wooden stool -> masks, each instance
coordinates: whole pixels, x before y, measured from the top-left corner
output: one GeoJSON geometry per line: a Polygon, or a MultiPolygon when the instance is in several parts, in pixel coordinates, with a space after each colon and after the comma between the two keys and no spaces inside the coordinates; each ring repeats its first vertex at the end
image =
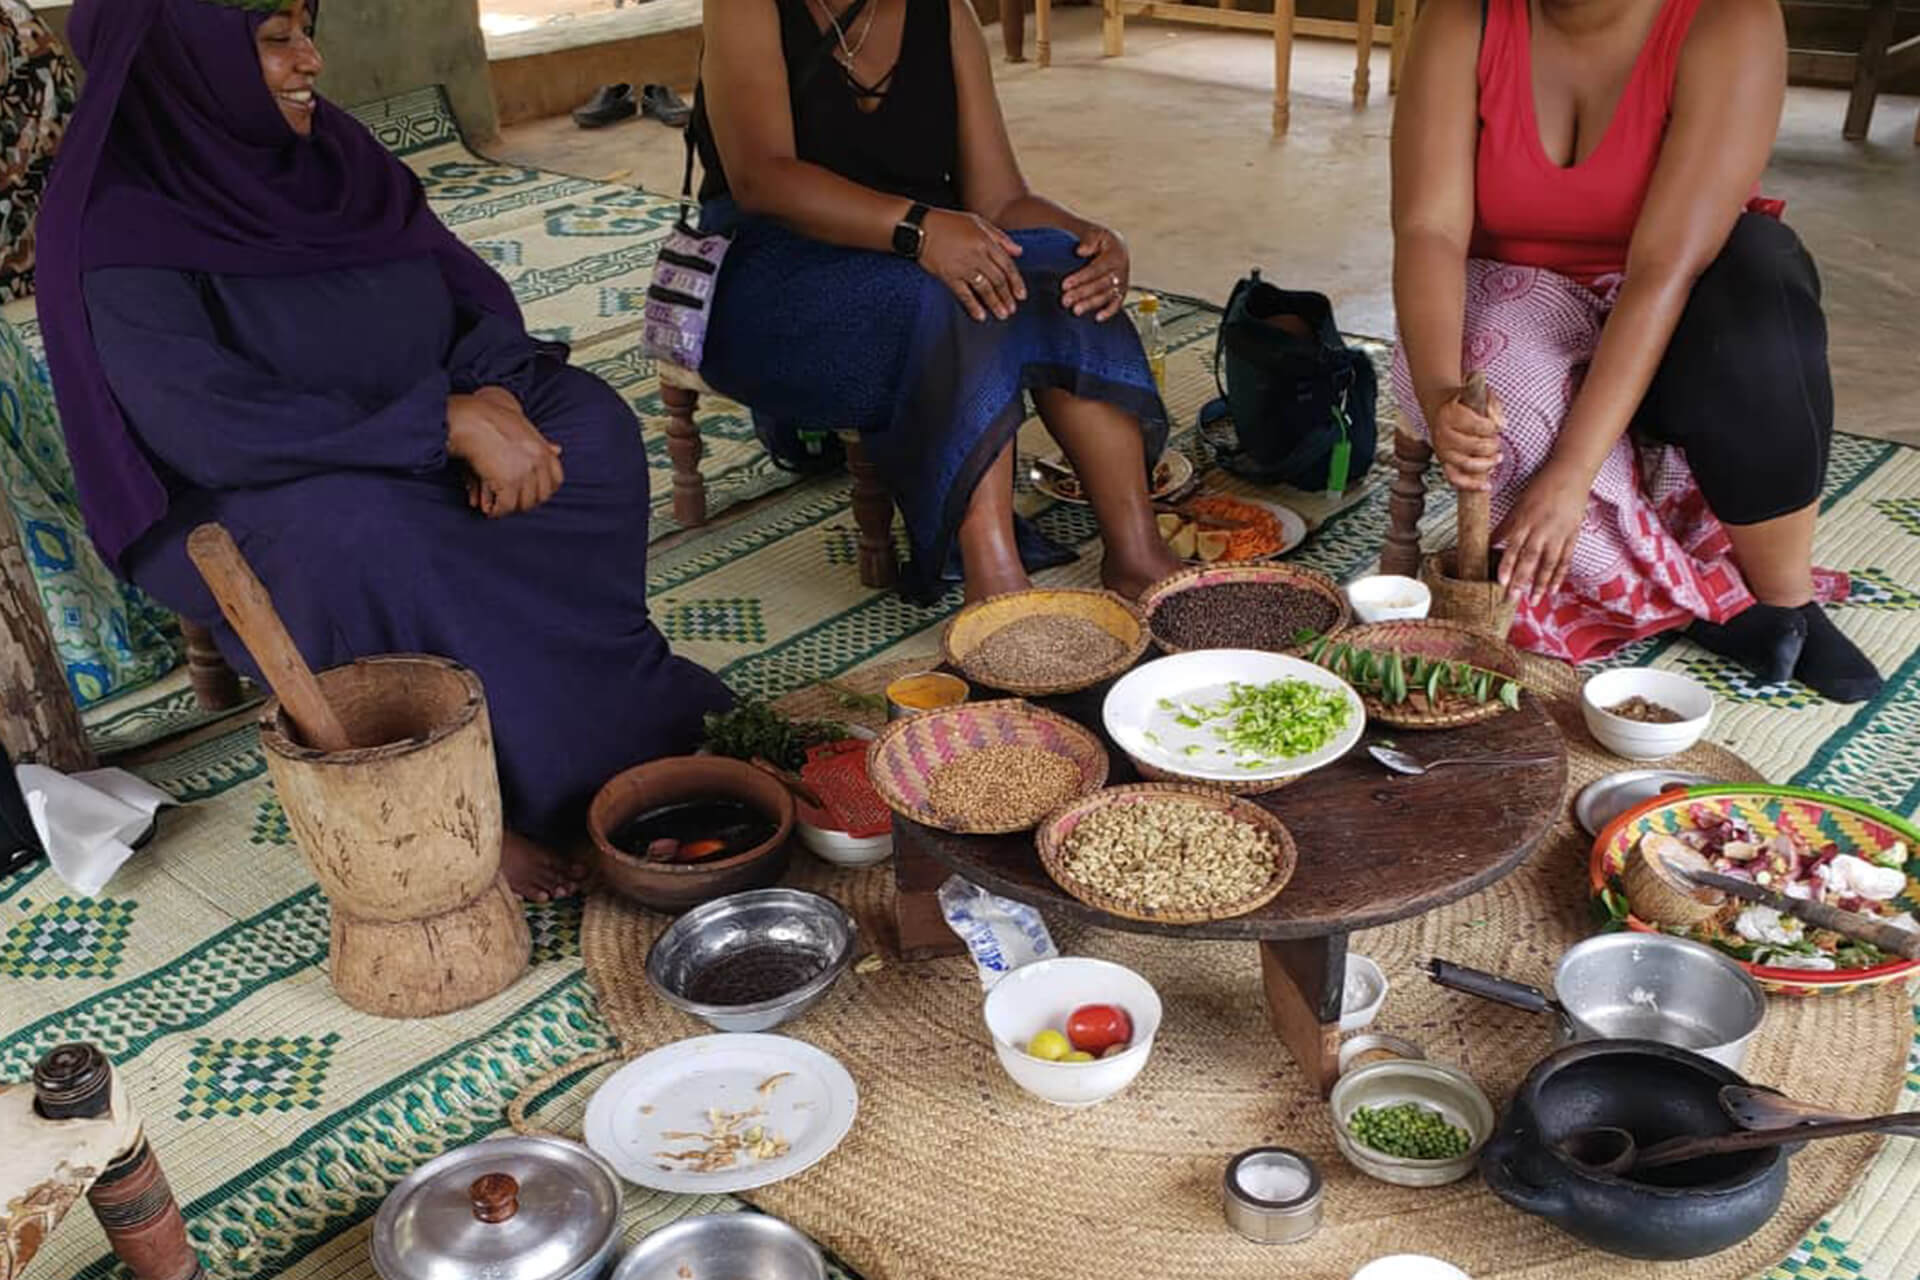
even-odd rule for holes
{"type": "Polygon", "coordinates": [[[1418,575],[1421,558],[1419,523],[1424,513],[1426,473],[1432,458],[1432,448],[1427,442],[1408,432],[1396,431],[1394,459],[1395,474],[1390,484],[1389,525],[1381,557],[1381,573],[1413,577],[1418,575]]]}
{"type": "Polygon", "coordinates": [[[285,816],[332,908],[329,974],[337,994],[352,1007],[385,1017],[427,1017],[462,1009],[498,993],[525,972],[531,939],[521,906],[501,874],[502,811],[490,723],[480,682],[472,671],[445,658],[388,654],[320,673],[320,687],[352,742],[380,744],[327,754],[300,744],[279,701],[268,704],[261,726],[261,742],[285,816]]]}
{"type": "MultiPolygon", "coordinates": [[[[1898,14],[1896,0],[1870,0],[1866,28],[1861,47],[1853,59],[1853,78],[1848,108],[1843,126],[1843,138],[1852,141],[1864,140],[1868,134],[1881,79],[1897,77],[1920,66],[1920,35],[1894,44],[1893,39],[1898,14]]],[[[1920,147],[1920,120],[1916,120],[1914,143],[1920,147]]]]}
{"type": "MultiPolygon", "coordinates": [[[[664,361],[655,361],[668,418],[666,431],[673,472],[673,511],[676,521],[688,529],[704,525],[708,519],[705,483],[698,469],[703,450],[695,417],[701,395],[714,394],[696,371],[664,361]]],[[[867,587],[885,590],[898,582],[898,564],[892,533],[895,507],[878,468],[868,460],[858,432],[840,431],[852,484],[852,508],[858,532],[859,581],[867,587]]]]}

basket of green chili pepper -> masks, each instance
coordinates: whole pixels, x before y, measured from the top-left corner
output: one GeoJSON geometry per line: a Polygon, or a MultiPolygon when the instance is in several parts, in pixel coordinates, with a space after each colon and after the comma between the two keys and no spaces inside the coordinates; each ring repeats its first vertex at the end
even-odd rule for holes
{"type": "Polygon", "coordinates": [[[1518,708],[1523,691],[1521,655],[1510,646],[1459,624],[1432,619],[1381,623],[1350,628],[1327,635],[1300,634],[1294,638],[1303,656],[1344,679],[1360,694],[1370,721],[1401,728],[1446,728],[1476,723],[1518,708]]]}

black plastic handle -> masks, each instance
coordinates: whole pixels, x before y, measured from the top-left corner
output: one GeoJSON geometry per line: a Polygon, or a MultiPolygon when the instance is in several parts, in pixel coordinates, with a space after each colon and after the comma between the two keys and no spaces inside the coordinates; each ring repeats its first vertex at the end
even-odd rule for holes
{"type": "Polygon", "coordinates": [[[1554,999],[1538,988],[1482,971],[1434,958],[1428,962],[1426,971],[1433,982],[1443,987],[1536,1014],[1560,1013],[1554,999]]]}

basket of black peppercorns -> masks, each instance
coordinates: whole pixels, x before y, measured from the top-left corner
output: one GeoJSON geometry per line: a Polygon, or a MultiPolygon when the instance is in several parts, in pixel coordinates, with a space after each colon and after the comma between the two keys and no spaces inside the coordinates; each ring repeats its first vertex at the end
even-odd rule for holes
{"type": "Polygon", "coordinates": [[[1247,649],[1286,653],[1297,652],[1296,637],[1307,630],[1321,636],[1346,627],[1352,616],[1341,589],[1329,578],[1310,569],[1282,563],[1237,563],[1198,567],[1175,574],[1149,588],[1139,601],[1154,644],[1167,655],[1203,649],[1247,649]]]}

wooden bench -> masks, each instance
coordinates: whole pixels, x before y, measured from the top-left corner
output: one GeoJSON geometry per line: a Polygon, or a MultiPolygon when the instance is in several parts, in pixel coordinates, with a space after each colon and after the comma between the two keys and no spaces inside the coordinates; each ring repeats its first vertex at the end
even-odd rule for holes
{"type": "MultiPolygon", "coordinates": [[[[696,417],[700,396],[714,394],[695,371],[660,360],[655,364],[668,417],[666,428],[673,475],[672,509],[677,522],[687,529],[705,525],[708,516],[705,483],[698,466],[703,452],[696,417]]],[[[858,432],[841,432],[852,483],[852,508],[858,532],[858,566],[860,583],[871,588],[888,589],[898,582],[898,563],[892,533],[894,514],[893,500],[876,466],[868,460],[858,432]]]]}
{"type": "MultiPolygon", "coordinates": [[[[1843,127],[1843,135],[1847,140],[1860,141],[1867,137],[1881,81],[1893,79],[1920,68],[1920,36],[1911,37],[1896,44],[1892,41],[1896,28],[1897,0],[1870,0],[1866,29],[1861,47],[1853,62],[1853,78],[1848,108],[1843,127]]],[[[1914,144],[1920,147],[1920,119],[1916,119],[1914,144]]]]}

